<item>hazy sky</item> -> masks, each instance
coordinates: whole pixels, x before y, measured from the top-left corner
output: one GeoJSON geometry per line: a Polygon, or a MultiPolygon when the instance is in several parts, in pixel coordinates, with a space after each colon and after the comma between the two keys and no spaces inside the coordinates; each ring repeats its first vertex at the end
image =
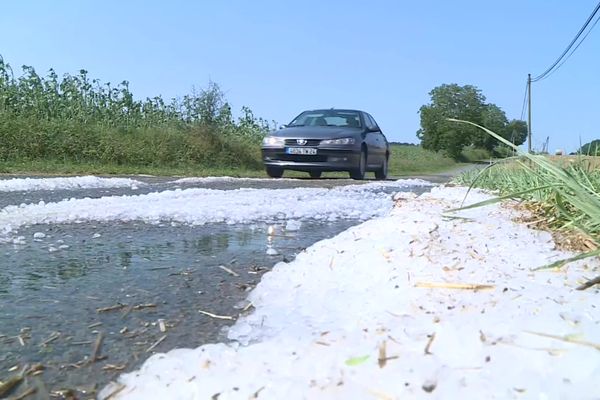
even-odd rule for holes
{"type": "MultiPolygon", "coordinates": [[[[499,105],[510,119],[520,118],[527,73],[538,76],[561,54],[597,4],[597,0],[409,1],[286,1],[282,0],[192,1],[22,1],[3,2],[0,14],[0,54],[18,71],[22,64],[34,66],[43,75],[51,66],[60,74],[87,69],[91,77],[114,83],[127,79],[136,98],[158,95],[168,98],[185,95],[194,86],[204,88],[210,79],[219,84],[236,112],[246,104],[258,116],[285,124],[304,109],[328,107],[365,109],[374,116],[391,141],[418,142],[415,133],[419,127],[419,107],[429,101],[428,91],[443,83],[471,84],[480,88],[488,101],[499,105]]],[[[538,150],[550,136],[550,151],[557,149],[575,150],[580,144],[600,137],[600,27],[596,27],[577,51],[555,74],[533,85],[533,144],[538,150]]]]}

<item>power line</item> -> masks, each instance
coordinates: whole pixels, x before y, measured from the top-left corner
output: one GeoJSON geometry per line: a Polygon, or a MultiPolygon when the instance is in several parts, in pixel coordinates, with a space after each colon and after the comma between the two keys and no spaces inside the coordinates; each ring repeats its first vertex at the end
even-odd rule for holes
{"type": "MultiPolygon", "coordinates": [[[[554,70],[552,73],[557,71],[572,55],[579,47],[591,32],[599,21],[600,21],[600,15],[599,15],[594,22],[590,28],[582,38],[577,45],[565,58],[554,70]]],[[[550,75],[552,74],[549,74],[546,78],[550,75]]],[[[545,79],[544,77],[542,80],[545,79]]]]}
{"type": "Polygon", "coordinates": [[[525,87],[525,91],[524,95],[522,108],[520,120],[523,120],[524,118],[526,108],[528,93],[528,88],[529,82],[526,82],[525,87]]]}
{"type": "MultiPolygon", "coordinates": [[[[541,74],[531,79],[531,82],[536,82],[548,76],[567,54],[571,49],[588,26],[597,13],[600,9],[600,1],[596,6],[592,13],[588,18],[582,27],[571,42],[564,51],[550,67],[545,71],[541,74]]],[[[586,35],[580,43],[587,37],[587,33],[586,35]]]]}

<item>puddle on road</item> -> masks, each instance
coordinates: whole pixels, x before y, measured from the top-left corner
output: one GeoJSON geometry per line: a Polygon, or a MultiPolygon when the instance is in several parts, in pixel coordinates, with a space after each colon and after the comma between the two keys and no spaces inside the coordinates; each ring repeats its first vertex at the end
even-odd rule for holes
{"type": "MultiPolygon", "coordinates": [[[[46,368],[40,375],[27,377],[27,385],[39,388],[38,393],[31,398],[45,398],[44,393],[65,389],[75,389],[76,398],[87,398],[121,373],[135,369],[152,354],[183,346],[192,347],[226,340],[224,329],[235,322],[201,314],[199,310],[222,316],[237,316],[249,292],[260,280],[261,276],[279,261],[292,260],[300,251],[318,241],[333,236],[361,221],[354,219],[332,221],[303,221],[298,230],[285,230],[285,220],[273,226],[262,223],[243,225],[211,224],[196,226],[168,224],[154,225],[137,222],[45,224],[19,228],[17,234],[26,238],[12,243],[0,243],[0,381],[27,365],[41,364],[46,368]],[[269,243],[279,254],[272,256],[266,255],[269,243]],[[275,230],[272,241],[268,240],[269,227],[275,230]],[[103,338],[101,347],[95,346],[99,337],[103,338]],[[97,362],[88,362],[95,353],[97,362]]],[[[138,194],[177,188],[174,183],[162,180],[140,188],[61,190],[4,193],[0,205],[56,201],[72,197],[95,197],[138,194]]],[[[243,184],[274,189],[301,185],[296,181],[248,181],[243,184]]],[[[399,187],[392,184],[372,189],[390,194],[399,191],[426,192],[430,187],[399,187]]],[[[240,183],[226,181],[210,185],[226,190],[240,183]]],[[[336,186],[341,183],[334,180],[321,185],[336,186]]],[[[194,187],[194,184],[181,184],[181,188],[194,187]]]]}
{"type": "Polygon", "coordinates": [[[165,351],[179,346],[194,347],[207,343],[224,340],[223,328],[234,322],[201,315],[198,309],[219,315],[234,316],[240,312],[239,305],[264,273],[279,261],[293,258],[296,254],[317,241],[335,235],[360,221],[343,220],[331,223],[303,222],[297,231],[285,231],[282,225],[274,225],[276,235],[268,240],[269,225],[259,224],[236,227],[218,224],[197,227],[164,225],[154,226],[141,223],[103,224],[42,225],[19,230],[19,234],[28,238],[39,237],[22,245],[0,245],[3,268],[0,273],[0,381],[7,377],[11,367],[40,363],[47,367],[40,378],[50,390],[70,388],[85,392],[101,387],[121,372],[134,369],[155,351],[165,351]],[[108,358],[91,364],[83,363],[90,357],[99,334],[104,338],[100,354],[108,358]],[[276,256],[268,256],[266,252],[269,242],[280,253],[276,256]],[[218,266],[224,266],[240,276],[234,276],[218,266]],[[97,310],[111,307],[115,309],[104,311],[97,310]],[[160,341],[152,351],[147,350],[160,341]]]}

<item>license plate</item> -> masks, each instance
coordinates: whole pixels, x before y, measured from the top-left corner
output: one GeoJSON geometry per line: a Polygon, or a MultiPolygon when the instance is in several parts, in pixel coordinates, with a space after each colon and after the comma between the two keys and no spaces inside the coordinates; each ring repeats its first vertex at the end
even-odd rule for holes
{"type": "Polygon", "coordinates": [[[302,155],[316,155],[317,153],[317,149],[313,148],[304,148],[290,147],[285,149],[287,154],[302,155]]]}

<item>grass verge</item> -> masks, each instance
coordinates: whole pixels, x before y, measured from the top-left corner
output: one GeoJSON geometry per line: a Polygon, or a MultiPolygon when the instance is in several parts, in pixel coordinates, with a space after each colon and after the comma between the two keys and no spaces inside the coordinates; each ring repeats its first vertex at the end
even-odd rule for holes
{"type": "Polygon", "coordinates": [[[420,146],[392,145],[391,146],[391,154],[388,168],[390,177],[391,176],[422,175],[450,170],[462,165],[454,160],[441,154],[424,149],[420,146]]]}
{"type": "Polygon", "coordinates": [[[151,165],[137,165],[83,162],[65,162],[53,160],[32,160],[34,161],[0,162],[0,174],[33,176],[78,175],[142,175],[165,176],[221,176],[244,177],[265,177],[263,169],[254,169],[244,168],[192,165],[173,165],[169,166],[151,165]]]}
{"type": "MultiPolygon", "coordinates": [[[[234,152],[228,147],[227,152],[229,159],[223,164],[214,159],[220,156],[214,147],[210,149],[196,149],[200,152],[210,153],[213,159],[206,158],[198,162],[191,157],[177,162],[175,160],[165,163],[158,160],[145,159],[141,164],[130,161],[128,157],[119,162],[80,160],[82,161],[62,160],[53,158],[45,159],[5,161],[0,161],[0,173],[20,175],[73,175],[77,174],[130,175],[145,174],[159,176],[222,176],[247,177],[266,177],[260,158],[260,152],[257,144],[252,143],[244,150],[244,156],[248,159],[243,163],[236,163],[232,161],[234,152]]],[[[389,176],[396,177],[415,175],[423,175],[450,170],[462,165],[449,158],[445,157],[441,154],[425,150],[418,146],[391,145],[392,152],[389,167],[389,176]]],[[[342,172],[323,173],[323,177],[338,178],[347,178],[349,174],[342,172]]],[[[306,173],[291,171],[285,171],[285,177],[308,177],[306,173]]],[[[180,144],[189,149],[189,145],[184,142],[180,144]]]]}
{"type": "Polygon", "coordinates": [[[451,120],[456,122],[469,124],[480,128],[498,140],[518,151],[519,156],[496,163],[476,174],[464,175],[458,178],[457,182],[487,189],[497,190],[502,194],[498,198],[475,204],[464,208],[472,208],[496,202],[509,198],[518,198],[541,204],[540,210],[546,219],[554,222],[554,226],[560,230],[574,230],[587,237],[594,248],[575,257],[554,263],[546,267],[559,267],[571,261],[600,255],[600,171],[590,166],[594,164],[583,160],[564,163],[559,163],[547,156],[530,154],[521,151],[515,146],[490,130],[467,121],[451,120]]]}

